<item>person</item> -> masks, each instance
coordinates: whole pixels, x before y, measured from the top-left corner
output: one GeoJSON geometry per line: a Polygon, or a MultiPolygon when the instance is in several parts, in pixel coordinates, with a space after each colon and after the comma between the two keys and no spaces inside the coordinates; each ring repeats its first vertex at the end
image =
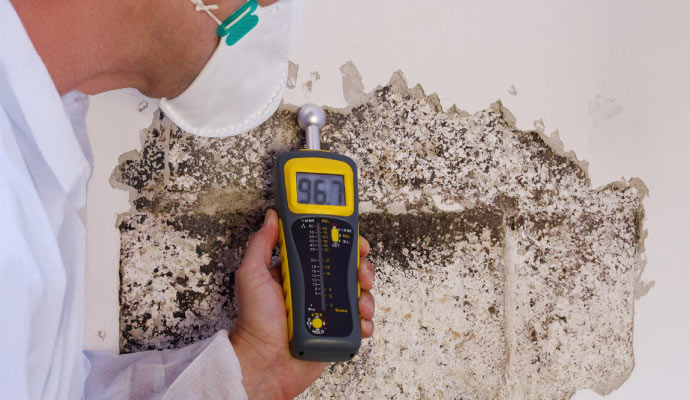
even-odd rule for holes
{"type": "MultiPolygon", "coordinates": [[[[175,123],[194,133],[207,136],[225,136],[240,133],[258,125],[276,110],[285,83],[286,27],[291,0],[217,0],[217,4],[206,4],[201,0],[51,0],[0,0],[0,227],[0,355],[0,398],[21,399],[125,398],[129,399],[258,398],[291,398],[306,389],[323,371],[325,364],[292,359],[287,346],[287,325],[279,269],[267,267],[278,237],[277,214],[269,209],[262,227],[250,239],[244,259],[236,273],[238,319],[232,333],[222,331],[208,339],[180,349],[117,355],[82,351],[84,312],[85,229],[79,213],[86,201],[86,187],[92,164],[85,124],[89,94],[133,86],[147,96],[161,98],[161,107],[175,123]]],[[[373,333],[374,299],[371,293],[375,268],[366,258],[370,247],[364,238],[360,242],[361,267],[357,274],[362,293],[359,302],[362,335],[369,338],[373,333]]]]}

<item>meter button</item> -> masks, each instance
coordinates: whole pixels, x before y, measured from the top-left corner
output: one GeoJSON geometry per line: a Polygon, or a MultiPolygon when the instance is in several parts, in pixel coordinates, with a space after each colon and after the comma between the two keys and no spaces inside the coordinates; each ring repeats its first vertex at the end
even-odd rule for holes
{"type": "Polygon", "coordinates": [[[331,240],[335,243],[337,243],[339,241],[340,237],[338,229],[334,226],[333,226],[331,230],[331,240]]]}
{"type": "Polygon", "coordinates": [[[312,320],[312,325],[315,329],[319,329],[323,326],[323,322],[320,318],[316,318],[312,320]]]}

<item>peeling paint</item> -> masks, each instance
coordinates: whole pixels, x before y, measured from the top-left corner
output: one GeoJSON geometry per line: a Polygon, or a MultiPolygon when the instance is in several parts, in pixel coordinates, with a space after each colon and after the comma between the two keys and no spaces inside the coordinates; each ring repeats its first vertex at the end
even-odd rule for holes
{"type": "Polygon", "coordinates": [[[534,121],[533,125],[534,123],[535,130],[541,134],[544,134],[545,130],[545,124],[542,118],[538,120],[534,121]]]}
{"type": "Polygon", "coordinates": [[[355,65],[350,61],[340,67],[340,72],[341,70],[343,92],[344,98],[347,104],[351,106],[357,106],[366,103],[369,96],[365,93],[361,75],[355,65]]]}
{"type": "Polygon", "coordinates": [[[321,75],[317,72],[315,71],[310,73],[310,79],[302,83],[302,88],[304,92],[306,95],[310,95],[313,89],[315,82],[319,80],[321,75]]]}
{"type": "MultiPolygon", "coordinates": [[[[548,138],[542,131],[517,131],[514,117],[499,103],[471,115],[454,107],[444,112],[436,95],[426,95],[420,85],[410,89],[401,73],[395,73],[388,84],[365,95],[361,77],[351,62],[341,67],[347,109],[326,109],[328,121],[322,132],[322,148],[350,156],[360,167],[361,232],[372,244],[371,258],[377,268],[377,314],[375,338],[366,341],[354,361],[332,365],[300,398],[569,398],[577,389],[590,388],[604,395],[622,384],[634,366],[632,345],[634,300],[652,286],[639,280],[644,264],[643,198],[648,192],[639,178],[591,188],[586,163],[565,150],[556,132],[548,138]]],[[[268,122],[246,134],[226,139],[198,138],[182,132],[160,113],[142,134],[142,149],[123,155],[111,181],[130,190],[133,210],[118,217],[121,236],[121,350],[126,352],[154,348],[178,347],[212,335],[216,330],[231,327],[237,311],[232,286],[248,235],[259,226],[264,209],[273,205],[271,172],[276,155],[301,147],[304,140],[295,123],[295,106],[283,106],[268,122]]]]}
{"type": "Polygon", "coordinates": [[[288,77],[287,81],[286,86],[288,89],[292,89],[296,87],[297,77],[298,77],[299,65],[291,61],[289,61],[288,66],[288,77]]]}

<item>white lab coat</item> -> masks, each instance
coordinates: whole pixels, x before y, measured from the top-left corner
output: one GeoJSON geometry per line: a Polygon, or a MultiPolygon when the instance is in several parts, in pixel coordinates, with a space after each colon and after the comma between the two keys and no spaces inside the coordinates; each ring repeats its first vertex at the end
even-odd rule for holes
{"type": "Polygon", "coordinates": [[[61,99],[49,75],[9,1],[0,0],[0,397],[6,399],[76,399],[80,398],[139,399],[246,398],[239,363],[225,332],[220,332],[211,338],[183,349],[160,352],[152,351],[119,356],[100,353],[82,353],[84,313],[85,228],[78,212],[85,206],[87,181],[90,175],[92,163],[84,121],[89,99],[83,94],[72,92],[61,99]]]}

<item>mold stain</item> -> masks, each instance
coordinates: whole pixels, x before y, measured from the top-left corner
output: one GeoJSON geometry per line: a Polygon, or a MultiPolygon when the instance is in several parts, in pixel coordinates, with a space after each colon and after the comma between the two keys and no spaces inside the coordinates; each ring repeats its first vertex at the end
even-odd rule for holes
{"type": "Polygon", "coordinates": [[[590,100],[588,107],[588,113],[593,123],[593,126],[597,127],[602,125],[622,112],[624,108],[615,100],[598,94],[590,100]]]}
{"type": "MultiPolygon", "coordinates": [[[[377,313],[375,338],[365,341],[359,355],[351,362],[332,365],[300,398],[569,398],[577,389],[590,388],[605,394],[622,384],[633,369],[632,336],[634,300],[651,287],[641,281],[644,236],[642,198],[647,194],[643,183],[636,179],[616,182],[601,188],[591,188],[585,163],[563,149],[557,134],[546,138],[542,129],[526,132],[516,130],[514,117],[499,103],[471,115],[454,107],[444,112],[436,95],[426,95],[420,85],[410,89],[401,73],[395,73],[388,84],[366,94],[355,66],[351,62],[341,67],[347,109],[327,109],[328,122],[322,133],[323,148],[352,157],[359,165],[362,234],[370,240],[377,273],[377,313]]],[[[233,292],[234,272],[239,265],[249,235],[259,227],[264,211],[274,203],[271,173],[276,156],[303,146],[303,138],[295,122],[296,106],[283,105],[270,120],[247,134],[224,139],[196,138],[175,127],[160,111],[142,135],[142,149],[123,155],[110,182],[131,191],[132,209],[117,220],[121,235],[120,345],[123,352],[184,346],[232,326],[237,311],[233,292]]]]}

